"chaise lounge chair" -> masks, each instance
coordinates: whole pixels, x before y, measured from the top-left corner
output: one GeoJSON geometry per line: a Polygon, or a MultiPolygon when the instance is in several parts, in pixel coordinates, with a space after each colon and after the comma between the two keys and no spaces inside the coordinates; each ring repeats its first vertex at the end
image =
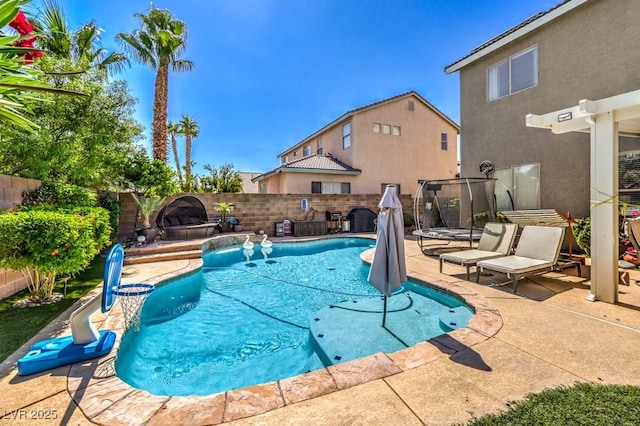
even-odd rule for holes
{"type": "Polygon", "coordinates": [[[516,248],[515,254],[499,258],[479,261],[476,266],[476,282],[479,282],[480,273],[488,270],[503,273],[513,278],[513,292],[516,293],[518,280],[523,277],[531,275],[537,275],[553,271],[554,267],[557,262],[564,235],[564,227],[536,226],[529,225],[524,227],[516,248]]]}
{"type": "Polygon", "coordinates": [[[458,264],[466,267],[466,278],[468,282],[470,278],[470,267],[476,265],[478,261],[491,259],[505,256],[510,253],[513,245],[518,227],[518,224],[491,223],[487,223],[484,228],[476,249],[465,250],[441,254],[439,260],[440,273],[442,273],[443,265],[445,262],[458,264]]]}

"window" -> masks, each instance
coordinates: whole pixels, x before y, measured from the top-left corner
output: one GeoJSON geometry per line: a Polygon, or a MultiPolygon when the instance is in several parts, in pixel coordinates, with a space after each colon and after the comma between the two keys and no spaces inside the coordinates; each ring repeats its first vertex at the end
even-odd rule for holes
{"type": "Polygon", "coordinates": [[[350,182],[316,182],[311,182],[311,193],[333,194],[350,193],[350,182]]]}
{"type": "Polygon", "coordinates": [[[379,123],[373,123],[373,132],[376,133],[380,133],[381,131],[381,124],[379,123]]]}
{"type": "Polygon", "coordinates": [[[626,203],[634,205],[633,209],[637,209],[636,205],[640,204],[640,151],[631,151],[627,152],[623,152],[619,154],[619,192],[620,202],[626,203]]]}
{"type": "Polygon", "coordinates": [[[296,157],[298,156],[298,151],[294,151],[293,156],[296,157]]]}
{"type": "Polygon", "coordinates": [[[388,183],[382,183],[381,186],[381,194],[384,194],[385,191],[387,186],[390,185],[391,185],[395,186],[396,190],[396,192],[399,196],[400,192],[400,184],[388,183]]]}
{"type": "Polygon", "coordinates": [[[514,166],[506,169],[499,169],[495,171],[493,177],[497,179],[495,191],[497,206],[497,210],[532,210],[539,209],[540,190],[539,185],[540,179],[539,172],[540,168],[539,164],[514,166]]]}
{"type": "Polygon", "coordinates": [[[289,162],[289,157],[287,156],[284,157],[284,162],[285,164],[289,162]]]}
{"type": "Polygon", "coordinates": [[[503,97],[537,85],[537,64],[537,46],[519,53],[511,57],[507,60],[489,69],[489,100],[492,101],[503,97]]]}
{"type": "Polygon", "coordinates": [[[265,194],[267,193],[267,184],[265,183],[261,183],[259,186],[259,192],[265,194]]]}
{"type": "Polygon", "coordinates": [[[393,126],[392,129],[392,134],[395,136],[401,136],[401,130],[400,126],[393,126]]]}
{"type": "Polygon", "coordinates": [[[303,156],[305,156],[305,157],[311,154],[311,147],[312,146],[308,145],[303,148],[303,156]]]}
{"type": "Polygon", "coordinates": [[[322,138],[318,138],[317,140],[316,147],[316,153],[319,155],[323,154],[322,138]]]}
{"type": "Polygon", "coordinates": [[[386,124],[383,124],[382,128],[383,130],[383,134],[385,134],[389,135],[391,132],[391,126],[386,124]]]}
{"type": "Polygon", "coordinates": [[[343,139],[343,149],[348,149],[351,145],[351,123],[345,123],[347,124],[343,125],[342,131],[343,139]]]}
{"type": "Polygon", "coordinates": [[[448,150],[448,134],[444,133],[441,133],[441,150],[448,150]]]}

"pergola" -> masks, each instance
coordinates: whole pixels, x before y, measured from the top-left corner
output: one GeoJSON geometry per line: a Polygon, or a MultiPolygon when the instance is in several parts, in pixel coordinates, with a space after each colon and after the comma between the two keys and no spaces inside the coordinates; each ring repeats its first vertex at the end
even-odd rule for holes
{"type": "Polygon", "coordinates": [[[619,135],[640,137],[640,90],[597,100],[582,100],[575,106],[541,115],[530,114],[526,116],[526,127],[546,128],[557,134],[572,132],[590,132],[590,206],[591,228],[591,293],[587,300],[599,300],[611,303],[617,302],[618,288],[618,205],[619,201],[618,186],[619,135]]]}

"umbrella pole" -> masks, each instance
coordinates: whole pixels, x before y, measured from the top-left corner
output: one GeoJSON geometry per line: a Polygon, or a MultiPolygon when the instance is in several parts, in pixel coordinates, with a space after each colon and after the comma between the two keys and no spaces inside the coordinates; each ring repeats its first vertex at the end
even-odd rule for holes
{"type": "Polygon", "coordinates": [[[385,294],[383,297],[384,302],[383,311],[382,327],[385,327],[386,318],[387,310],[387,297],[385,294]]]}

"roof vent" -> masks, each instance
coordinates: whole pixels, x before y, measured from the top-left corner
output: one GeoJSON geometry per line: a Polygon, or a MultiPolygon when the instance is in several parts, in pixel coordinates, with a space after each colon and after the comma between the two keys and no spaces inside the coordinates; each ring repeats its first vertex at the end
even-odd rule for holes
{"type": "Polygon", "coordinates": [[[409,100],[408,103],[408,110],[410,111],[414,111],[414,102],[413,100],[409,100]]]}

